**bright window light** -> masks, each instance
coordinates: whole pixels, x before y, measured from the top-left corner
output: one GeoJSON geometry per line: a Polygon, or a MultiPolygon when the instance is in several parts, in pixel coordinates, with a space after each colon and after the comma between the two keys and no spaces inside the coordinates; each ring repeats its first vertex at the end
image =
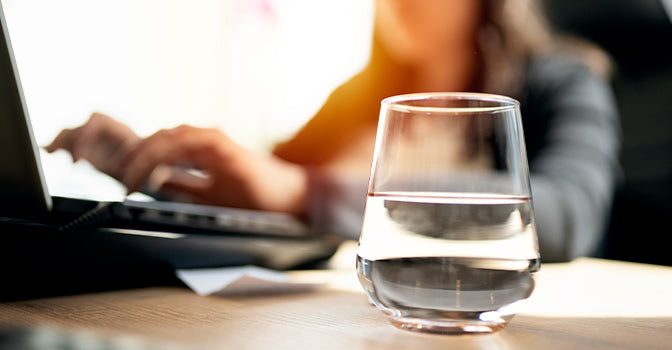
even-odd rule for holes
{"type": "Polygon", "coordinates": [[[106,113],[125,122],[143,136],[162,128],[172,127],[183,123],[220,128],[235,140],[250,148],[268,150],[277,142],[290,136],[314,114],[334,88],[361,69],[368,59],[373,6],[370,0],[205,0],[201,1],[133,0],[100,1],[74,0],[4,0],[3,4],[38,144],[46,144],[63,128],[82,124],[94,110],[106,113]]]}

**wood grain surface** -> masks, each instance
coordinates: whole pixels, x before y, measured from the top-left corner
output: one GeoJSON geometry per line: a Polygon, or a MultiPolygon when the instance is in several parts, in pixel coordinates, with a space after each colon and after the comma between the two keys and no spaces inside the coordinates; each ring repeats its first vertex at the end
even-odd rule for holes
{"type": "Polygon", "coordinates": [[[672,317],[547,317],[520,314],[501,332],[491,335],[446,336],[417,334],[399,330],[391,326],[377,309],[369,304],[363,292],[329,289],[295,294],[228,297],[200,296],[185,288],[173,287],[158,287],[13,302],[0,304],[0,325],[51,326],[74,331],[87,330],[106,337],[131,336],[151,342],[174,344],[192,348],[221,349],[434,349],[672,349],[672,317]]]}

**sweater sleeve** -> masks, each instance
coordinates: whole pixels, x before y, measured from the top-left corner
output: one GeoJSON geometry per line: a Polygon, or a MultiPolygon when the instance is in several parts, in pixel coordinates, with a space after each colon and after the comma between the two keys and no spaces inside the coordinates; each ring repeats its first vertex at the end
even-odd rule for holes
{"type": "Polygon", "coordinates": [[[595,256],[599,250],[610,214],[615,188],[620,176],[618,157],[620,141],[620,129],[615,101],[608,82],[577,62],[557,56],[536,60],[530,65],[527,77],[527,93],[523,105],[523,118],[529,157],[532,190],[539,243],[543,262],[566,261],[579,256],[595,256]]]}
{"type": "Polygon", "coordinates": [[[354,240],[358,239],[362,225],[368,182],[368,176],[346,176],[322,170],[318,168],[310,168],[308,172],[309,176],[309,187],[308,220],[313,231],[317,233],[325,233],[338,235],[346,239],[354,240]]]}

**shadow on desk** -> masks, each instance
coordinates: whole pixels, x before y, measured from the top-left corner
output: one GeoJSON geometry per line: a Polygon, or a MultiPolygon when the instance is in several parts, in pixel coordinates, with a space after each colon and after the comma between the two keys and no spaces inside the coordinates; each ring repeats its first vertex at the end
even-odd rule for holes
{"type": "Polygon", "coordinates": [[[320,267],[332,256],[343,241],[340,237],[327,235],[294,237],[282,237],[258,235],[165,233],[133,230],[101,229],[54,233],[43,226],[22,225],[18,230],[15,225],[0,222],[0,262],[4,280],[0,289],[0,301],[25,299],[111,290],[156,286],[185,286],[175,275],[175,269],[205,268],[253,265],[279,270],[300,269],[312,269],[320,267]]]}
{"type": "Polygon", "coordinates": [[[90,231],[55,236],[47,235],[39,230],[24,229],[21,233],[9,232],[4,227],[0,241],[0,263],[3,279],[0,291],[0,301],[27,299],[44,297],[153,286],[178,286],[183,284],[175,276],[173,268],[164,262],[152,259],[124,242],[106,235],[92,235],[90,231]]]}

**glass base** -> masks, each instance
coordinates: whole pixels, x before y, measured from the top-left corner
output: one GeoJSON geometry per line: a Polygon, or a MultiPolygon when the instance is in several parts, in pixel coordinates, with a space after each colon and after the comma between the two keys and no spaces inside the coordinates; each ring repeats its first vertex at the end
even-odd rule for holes
{"type": "Polygon", "coordinates": [[[498,332],[506,326],[509,320],[492,321],[488,321],[461,319],[447,319],[433,320],[405,317],[388,317],[389,322],[396,327],[403,330],[421,333],[453,335],[468,334],[490,334],[498,332]]]}

